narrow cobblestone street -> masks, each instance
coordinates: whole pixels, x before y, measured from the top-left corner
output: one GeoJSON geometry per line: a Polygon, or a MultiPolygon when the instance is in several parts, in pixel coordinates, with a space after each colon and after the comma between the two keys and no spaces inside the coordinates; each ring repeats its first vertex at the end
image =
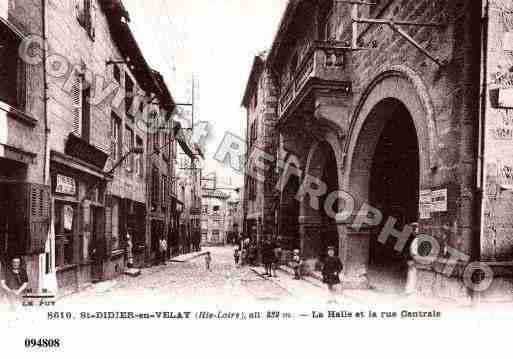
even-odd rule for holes
{"type": "Polygon", "coordinates": [[[315,302],[324,303],[329,299],[327,290],[323,287],[317,286],[311,283],[302,281],[294,281],[286,272],[279,272],[278,277],[271,280],[259,275],[259,269],[235,266],[233,262],[233,247],[211,247],[202,250],[212,252],[212,259],[211,270],[207,272],[203,255],[185,262],[170,262],[165,266],[161,265],[145,269],[139,277],[124,276],[116,280],[96,284],[85,290],[62,298],[58,303],[65,305],[71,304],[92,305],[118,303],[132,304],[141,303],[147,305],[196,303],[197,304],[249,304],[274,302],[279,303],[293,303],[307,297],[310,303],[315,302]]]}
{"type": "Polygon", "coordinates": [[[383,292],[378,289],[370,290],[344,290],[333,298],[325,286],[317,280],[307,277],[300,281],[294,280],[290,274],[282,270],[278,271],[277,277],[269,278],[262,275],[263,271],[262,267],[236,266],[233,261],[233,247],[204,247],[202,252],[210,251],[212,255],[211,271],[206,270],[204,255],[181,262],[170,262],[165,266],[161,265],[144,269],[139,277],[122,276],[115,280],[97,283],[77,293],[64,296],[58,302],[58,308],[80,309],[95,308],[110,309],[115,302],[117,308],[124,307],[128,310],[162,306],[188,307],[192,306],[245,306],[252,307],[256,305],[267,308],[274,305],[281,305],[314,308],[334,305],[349,310],[361,310],[370,306],[375,308],[379,307],[384,310],[402,308],[430,309],[434,307],[441,308],[462,309],[469,308],[469,304],[463,305],[452,302],[433,301],[425,298],[406,296],[396,293],[383,292]]]}

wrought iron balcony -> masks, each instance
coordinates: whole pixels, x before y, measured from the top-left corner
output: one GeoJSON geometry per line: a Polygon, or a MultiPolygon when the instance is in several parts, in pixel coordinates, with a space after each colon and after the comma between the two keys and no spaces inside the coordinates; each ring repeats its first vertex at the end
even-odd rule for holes
{"type": "Polygon", "coordinates": [[[280,99],[278,112],[280,117],[285,116],[293,104],[300,102],[314,89],[328,89],[341,92],[348,95],[351,91],[351,84],[348,73],[346,70],[347,58],[346,54],[348,50],[347,47],[338,47],[328,42],[316,41],[310,47],[288,83],[283,85],[280,99]]]}

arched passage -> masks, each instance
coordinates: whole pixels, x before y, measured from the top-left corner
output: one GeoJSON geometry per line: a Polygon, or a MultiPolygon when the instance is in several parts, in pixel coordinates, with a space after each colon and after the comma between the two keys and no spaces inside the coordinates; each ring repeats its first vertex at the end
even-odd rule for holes
{"type": "MultiPolygon", "coordinates": [[[[436,165],[436,129],[434,121],[434,113],[429,95],[419,76],[412,71],[404,68],[392,68],[383,72],[372,81],[363,93],[353,115],[345,148],[346,158],[343,187],[354,198],[355,208],[359,209],[364,203],[381,202],[386,204],[375,203],[375,207],[383,207],[385,221],[387,216],[396,213],[400,222],[411,222],[418,216],[418,193],[420,189],[430,188],[433,178],[431,169],[436,165]],[[383,178],[390,178],[388,184],[384,185],[383,178]],[[408,153],[411,155],[401,160],[401,156],[408,153]],[[411,154],[413,147],[417,150],[411,154]],[[410,181],[406,184],[401,180],[410,181]],[[390,196],[396,199],[389,200],[390,196]]],[[[371,227],[355,228],[348,223],[343,225],[342,259],[344,263],[344,278],[346,286],[362,287],[368,285],[370,276],[380,261],[376,253],[381,250],[372,243],[376,238],[376,233],[381,227],[371,227]]],[[[394,227],[401,229],[401,223],[397,223],[394,227]]],[[[385,262],[386,254],[380,262],[385,262]]],[[[406,272],[401,272],[403,280],[406,272]]],[[[390,253],[390,262],[394,263],[390,253]]],[[[390,265],[385,268],[395,267],[390,265]]]]}
{"type": "MultiPolygon", "coordinates": [[[[419,146],[414,124],[410,114],[404,105],[397,100],[388,98],[377,104],[371,115],[379,118],[381,131],[377,133],[377,141],[372,158],[369,183],[369,201],[372,206],[380,210],[384,219],[382,224],[373,229],[370,240],[369,253],[369,278],[372,285],[387,288],[402,288],[406,282],[408,250],[399,251],[394,248],[397,241],[391,238],[385,243],[378,242],[378,237],[387,219],[393,217],[396,221],[395,227],[399,229],[412,222],[417,222],[418,218],[419,182],[420,169],[419,162],[419,146]]],[[[368,121],[379,121],[370,117],[368,121]]]]}
{"type": "Polygon", "coordinates": [[[338,212],[337,203],[334,203],[329,211],[326,210],[326,202],[330,194],[338,191],[340,187],[339,165],[339,161],[333,145],[331,139],[328,138],[313,145],[311,149],[308,158],[306,169],[305,177],[302,184],[303,189],[311,187],[320,191],[320,195],[313,198],[309,195],[302,197],[300,204],[301,211],[300,222],[301,247],[303,255],[310,263],[311,269],[319,269],[323,261],[329,246],[333,246],[337,255],[339,251],[339,235],[335,215],[338,212]]]}

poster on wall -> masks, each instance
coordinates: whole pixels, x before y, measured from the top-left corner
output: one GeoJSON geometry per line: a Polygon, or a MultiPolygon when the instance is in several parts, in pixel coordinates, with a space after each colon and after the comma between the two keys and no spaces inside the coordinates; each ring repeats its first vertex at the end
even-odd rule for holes
{"type": "Polygon", "coordinates": [[[504,189],[511,190],[513,189],[513,165],[509,164],[510,163],[505,163],[502,161],[498,161],[497,168],[498,166],[498,175],[499,183],[500,187],[504,189]]]}
{"type": "Polygon", "coordinates": [[[65,205],[64,207],[63,205],[63,218],[64,230],[69,231],[71,231],[73,227],[73,216],[74,212],[73,207],[69,205],[65,205]]]}
{"type": "Polygon", "coordinates": [[[448,190],[446,189],[442,189],[440,190],[432,191],[431,198],[432,196],[431,208],[431,212],[446,212],[448,207],[447,205],[448,201],[448,190]]]}
{"type": "Polygon", "coordinates": [[[420,219],[430,219],[431,217],[431,209],[432,195],[432,191],[430,190],[423,190],[420,192],[419,201],[419,211],[420,219]]]}

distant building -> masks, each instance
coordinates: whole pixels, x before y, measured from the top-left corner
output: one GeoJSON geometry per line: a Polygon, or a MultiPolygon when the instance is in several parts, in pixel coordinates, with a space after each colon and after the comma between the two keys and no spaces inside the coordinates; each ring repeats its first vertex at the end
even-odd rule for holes
{"type": "Polygon", "coordinates": [[[201,228],[202,244],[218,245],[227,244],[226,220],[228,207],[228,201],[231,196],[221,190],[209,189],[204,189],[202,196],[202,205],[201,228]]]}
{"type": "Polygon", "coordinates": [[[238,236],[242,230],[242,203],[240,198],[239,189],[235,189],[231,197],[227,201],[227,207],[225,225],[225,231],[227,235],[227,243],[234,243],[238,236]]]}
{"type": "Polygon", "coordinates": [[[174,227],[176,238],[175,251],[182,253],[190,251],[192,247],[194,239],[200,236],[201,202],[201,182],[203,155],[200,147],[190,141],[190,132],[184,131],[183,136],[179,136],[177,141],[179,145],[176,149],[176,175],[174,179],[174,195],[177,199],[181,209],[177,215],[174,227]]]}

